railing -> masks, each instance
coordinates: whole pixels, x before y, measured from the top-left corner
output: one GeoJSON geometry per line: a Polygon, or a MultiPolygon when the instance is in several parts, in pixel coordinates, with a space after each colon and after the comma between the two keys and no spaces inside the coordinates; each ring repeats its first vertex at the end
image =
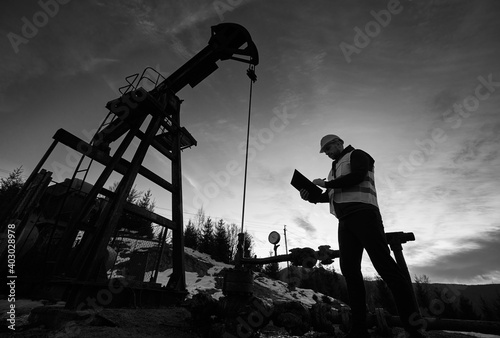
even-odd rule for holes
{"type": "Polygon", "coordinates": [[[139,78],[139,73],[137,73],[130,75],[125,78],[127,84],[119,88],[120,94],[125,94],[142,86],[148,91],[149,91],[155,88],[162,82],[166,79],[160,72],[155,69],[151,67],[146,67],[142,73],[139,78]],[[152,88],[147,88],[149,87],[152,83],[152,88]],[[152,72],[153,76],[149,73],[152,72]]]}

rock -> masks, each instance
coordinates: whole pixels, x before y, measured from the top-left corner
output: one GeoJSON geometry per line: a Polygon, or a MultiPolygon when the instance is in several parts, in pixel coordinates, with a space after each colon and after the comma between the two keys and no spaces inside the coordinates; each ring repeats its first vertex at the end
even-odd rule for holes
{"type": "Polygon", "coordinates": [[[208,338],[217,338],[224,337],[224,334],[226,331],[225,325],[222,323],[216,323],[212,324],[208,332],[208,338]]]}
{"type": "Polygon", "coordinates": [[[335,330],[334,324],[337,323],[338,324],[340,320],[340,315],[337,309],[330,304],[320,302],[312,306],[310,310],[311,318],[311,322],[313,327],[315,331],[324,332],[330,334],[334,334],[335,330]]]}
{"type": "Polygon", "coordinates": [[[309,311],[302,303],[295,301],[291,301],[287,302],[274,302],[274,309],[272,319],[275,325],[283,327],[292,335],[302,335],[306,333],[310,330],[311,324],[311,317],[309,311]]]}
{"type": "Polygon", "coordinates": [[[207,275],[208,270],[214,265],[207,262],[202,261],[190,255],[186,254],[185,257],[185,271],[192,272],[196,272],[199,277],[202,277],[206,275],[207,275]]]}
{"type": "Polygon", "coordinates": [[[92,321],[94,317],[91,311],[76,311],[64,309],[63,307],[55,305],[49,305],[45,306],[37,307],[31,310],[28,320],[30,324],[37,326],[38,325],[43,325],[50,329],[59,329],[67,325],[67,323],[72,323],[82,321],[88,322],[92,321]]]}
{"type": "Polygon", "coordinates": [[[201,326],[210,325],[211,321],[211,318],[219,314],[220,311],[218,302],[215,300],[207,293],[200,292],[200,293],[193,295],[193,297],[185,302],[185,306],[189,309],[194,322],[201,326]]]}
{"type": "Polygon", "coordinates": [[[227,333],[227,337],[259,337],[258,333],[260,329],[268,324],[273,314],[272,306],[264,300],[256,297],[239,295],[239,296],[222,297],[219,301],[220,311],[220,317],[217,319],[224,323],[224,333],[227,333]]]}

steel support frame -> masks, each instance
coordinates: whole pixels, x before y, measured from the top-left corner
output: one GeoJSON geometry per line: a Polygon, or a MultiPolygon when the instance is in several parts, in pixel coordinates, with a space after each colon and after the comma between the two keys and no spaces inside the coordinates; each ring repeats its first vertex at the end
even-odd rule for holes
{"type": "MultiPolygon", "coordinates": [[[[172,183],[159,184],[172,193],[172,218],[173,264],[173,272],[166,287],[178,292],[185,292],[186,287],[185,282],[184,251],[183,222],[181,156],[180,141],[181,135],[179,105],[164,112],[154,111],[146,131],[143,133],[139,130],[140,124],[136,125],[127,134],[112,158],[104,156],[100,151],[88,145],[82,146],[73,146],[78,150],[99,160],[105,159],[106,167],[87,197],[84,205],[74,222],[82,222],[85,218],[99,192],[113,171],[124,174],[110,203],[106,205],[93,231],[87,231],[85,235],[90,237],[89,244],[85,251],[85,258],[71,289],[67,301],[67,308],[75,308],[81,303],[86,294],[81,285],[99,282],[98,275],[102,262],[99,258],[105,255],[107,246],[117,226],[121,215],[126,207],[126,199],[138,174],[142,174],[156,183],[162,183],[167,182],[143,167],[142,163],[149,148],[155,143],[154,138],[167,117],[173,123],[170,127],[174,142],[171,152],[172,168],[172,183]],[[140,135],[140,143],[131,162],[127,162],[121,158],[134,137],[140,135]]],[[[71,249],[72,237],[78,229],[78,223],[75,223],[71,231],[67,233],[68,239],[65,245],[71,249]]],[[[177,100],[176,95],[170,94],[177,100]]]]}

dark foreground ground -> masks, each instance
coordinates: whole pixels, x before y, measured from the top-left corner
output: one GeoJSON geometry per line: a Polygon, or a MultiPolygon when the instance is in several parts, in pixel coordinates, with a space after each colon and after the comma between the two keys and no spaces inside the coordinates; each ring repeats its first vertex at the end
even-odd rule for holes
{"type": "MultiPolygon", "coordinates": [[[[129,337],[154,337],[201,338],[202,334],[198,325],[192,321],[189,311],[183,308],[149,309],[104,309],[96,315],[92,316],[92,320],[84,320],[77,318],[79,320],[70,320],[61,317],[61,315],[53,315],[40,319],[34,324],[28,321],[28,313],[19,316],[16,320],[16,331],[7,330],[2,326],[0,333],[0,337],[52,337],[56,338],[71,337],[93,338],[98,337],[108,338],[129,337]]],[[[295,337],[286,334],[282,329],[269,325],[261,331],[261,338],[284,338],[295,337]]],[[[463,334],[438,331],[428,332],[430,338],[464,338],[472,336],[463,334]]],[[[332,337],[341,338],[345,335],[336,327],[336,335],[331,335],[311,332],[301,337],[310,338],[325,338],[332,337]]],[[[401,331],[397,328],[393,328],[392,338],[400,337],[401,331]]],[[[372,338],[383,337],[372,331],[372,338]]],[[[233,335],[221,335],[229,338],[236,337],[233,335]]]]}

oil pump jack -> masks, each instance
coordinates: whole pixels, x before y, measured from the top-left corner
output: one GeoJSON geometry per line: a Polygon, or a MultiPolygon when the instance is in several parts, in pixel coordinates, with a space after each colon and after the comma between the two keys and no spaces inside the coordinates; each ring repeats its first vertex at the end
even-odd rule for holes
{"type": "MultiPolygon", "coordinates": [[[[252,82],[256,80],[254,69],[259,62],[258,51],[247,30],[238,24],[222,23],[211,28],[211,36],[207,46],[167,78],[158,73],[153,80],[150,75],[152,68],[144,70],[141,76],[135,74],[126,78],[129,85],[120,88],[122,96],[107,103],[108,115],[89,143],[60,128],[53,137],[53,142],[32,173],[6,215],[0,216],[1,233],[15,227],[17,239],[29,238],[35,230],[46,235],[44,242],[38,238],[34,245],[44,245],[40,259],[32,263],[35,267],[25,274],[19,273],[19,283],[48,286],[61,285],[69,308],[75,308],[89,295],[103,289],[107,282],[100,273],[107,256],[108,246],[124,211],[133,213],[162,226],[162,241],[166,236],[167,230],[172,230],[172,273],[165,290],[185,296],[185,284],[182,192],[181,151],[197,144],[196,140],[180,123],[180,100],[175,94],[187,85],[194,87],[218,68],[217,61],[233,60],[249,64],[247,74],[252,82]],[[125,201],[138,174],[170,192],[172,197],[172,220],[140,208],[125,201]],[[71,178],[55,186],[49,186],[51,173],[41,168],[59,142],[83,155],[71,178]],[[171,161],[171,183],[141,164],[150,146],[171,161]],[[51,214],[44,212],[33,218],[33,210],[43,207],[44,196],[56,190],[64,197],[51,214]],[[93,185],[84,182],[92,162],[97,162],[105,166],[93,185]],[[114,172],[123,175],[115,191],[111,192],[103,186],[114,172]],[[130,162],[122,158],[136,136],[141,141],[130,162]],[[138,85],[145,82],[153,83],[154,88],[148,91],[138,85]],[[120,139],[120,143],[112,155],[110,145],[120,139]],[[149,116],[149,122],[143,133],[140,128],[149,116]],[[75,248],[76,237],[83,232],[83,236],[75,248]],[[44,222],[51,229],[44,232],[41,228],[44,222]],[[105,197],[104,203],[96,203],[100,195],[105,197]],[[77,176],[83,172],[84,180],[79,180],[77,176]],[[74,210],[68,210],[68,205],[72,205],[74,210]],[[34,269],[40,273],[33,274],[34,269]]],[[[2,261],[7,257],[5,248],[0,248],[2,261]]],[[[156,261],[156,280],[160,257],[156,261]]],[[[153,292],[152,298],[162,298],[153,292]]],[[[18,248],[27,243],[18,242],[18,248]]]]}

